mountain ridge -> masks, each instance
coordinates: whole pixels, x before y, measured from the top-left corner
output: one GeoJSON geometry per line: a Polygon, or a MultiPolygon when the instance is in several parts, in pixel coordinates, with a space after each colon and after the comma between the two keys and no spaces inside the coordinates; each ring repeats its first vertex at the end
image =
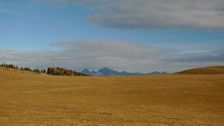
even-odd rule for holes
{"type": "Polygon", "coordinates": [[[133,74],[133,72],[121,71],[121,72],[114,70],[113,69],[104,67],[105,68],[100,68],[100,69],[96,71],[92,70],[94,71],[91,71],[87,69],[85,69],[82,71],[81,72],[88,75],[93,76],[136,76],[149,75],[153,75],[168,74],[165,72],[160,72],[156,71],[149,73],[134,72],[133,74]]]}

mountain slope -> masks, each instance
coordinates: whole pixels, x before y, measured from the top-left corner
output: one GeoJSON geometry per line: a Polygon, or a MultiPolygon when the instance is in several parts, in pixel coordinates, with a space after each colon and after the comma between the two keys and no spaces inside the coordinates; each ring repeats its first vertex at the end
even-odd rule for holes
{"type": "Polygon", "coordinates": [[[180,72],[176,73],[179,74],[224,74],[224,66],[212,66],[214,67],[210,67],[198,68],[187,70],[180,72]]]}

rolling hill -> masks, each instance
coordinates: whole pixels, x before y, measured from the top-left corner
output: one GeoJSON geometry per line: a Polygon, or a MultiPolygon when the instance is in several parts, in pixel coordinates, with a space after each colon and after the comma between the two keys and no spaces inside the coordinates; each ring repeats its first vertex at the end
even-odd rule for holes
{"type": "Polygon", "coordinates": [[[210,67],[198,68],[187,70],[180,72],[177,73],[180,74],[224,74],[224,66],[212,66],[214,67],[210,67]]]}
{"type": "Polygon", "coordinates": [[[176,74],[153,76],[140,76],[108,77],[62,76],[52,76],[45,74],[39,74],[31,72],[17,70],[4,68],[0,68],[0,125],[3,126],[73,126],[122,126],[126,125],[131,126],[181,126],[179,125],[194,126],[202,125],[205,126],[220,126],[224,124],[224,74],[218,74],[210,75],[206,74],[202,75],[188,74],[190,75],[180,74],[176,74]]]}

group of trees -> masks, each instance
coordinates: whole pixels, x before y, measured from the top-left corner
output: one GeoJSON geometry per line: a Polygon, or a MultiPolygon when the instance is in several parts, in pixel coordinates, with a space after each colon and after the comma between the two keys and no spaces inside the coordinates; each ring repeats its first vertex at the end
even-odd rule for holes
{"type": "Polygon", "coordinates": [[[50,67],[49,69],[48,67],[47,74],[51,75],[55,75],[70,76],[87,76],[87,75],[82,73],[67,69],[63,68],[55,67],[50,67]]]}
{"type": "Polygon", "coordinates": [[[15,65],[11,64],[2,63],[0,66],[0,67],[4,67],[13,69],[17,69],[19,70],[32,72],[37,73],[44,73],[50,75],[55,75],[70,76],[87,76],[87,75],[82,73],[67,69],[63,68],[55,67],[51,67],[47,69],[47,71],[44,69],[32,69],[28,67],[19,67],[15,65]]]}

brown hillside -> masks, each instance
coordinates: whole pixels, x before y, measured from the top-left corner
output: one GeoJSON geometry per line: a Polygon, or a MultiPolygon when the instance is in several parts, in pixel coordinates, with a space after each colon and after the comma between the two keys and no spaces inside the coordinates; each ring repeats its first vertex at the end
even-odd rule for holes
{"type": "Polygon", "coordinates": [[[224,74],[224,66],[215,66],[213,67],[209,67],[199,68],[187,70],[180,72],[177,73],[180,74],[224,74]]]}

